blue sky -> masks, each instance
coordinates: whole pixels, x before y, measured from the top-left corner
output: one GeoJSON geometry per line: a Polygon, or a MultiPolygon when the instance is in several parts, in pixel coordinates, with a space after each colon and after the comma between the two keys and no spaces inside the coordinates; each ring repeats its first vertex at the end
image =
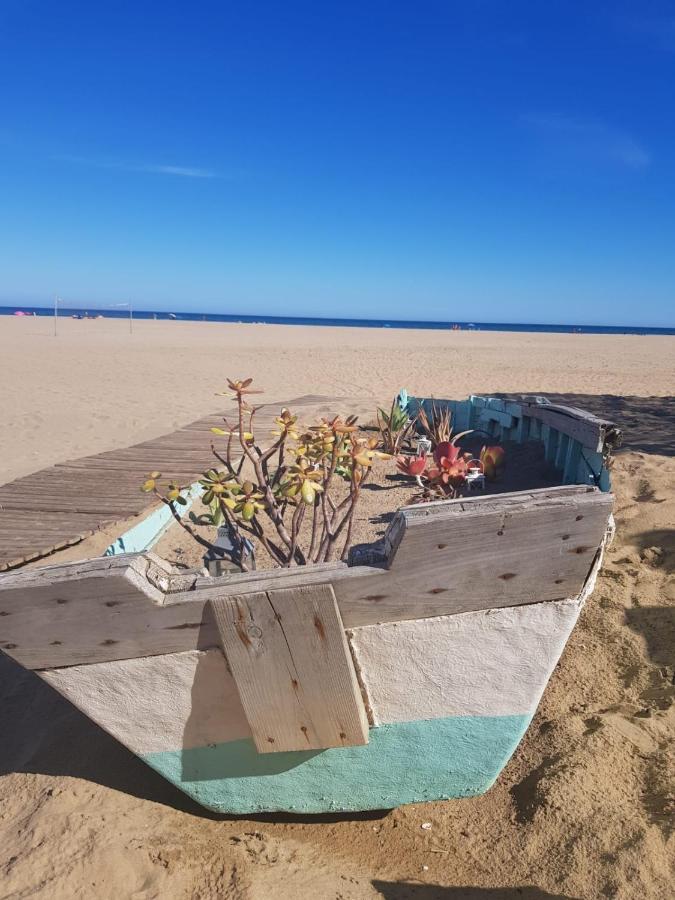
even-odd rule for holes
{"type": "Polygon", "coordinates": [[[600,323],[673,326],[675,313],[675,4],[642,2],[404,2],[92,3],[1,0],[0,25],[0,303],[47,303],[56,291],[71,305],[133,301],[138,308],[377,318],[600,323]]]}

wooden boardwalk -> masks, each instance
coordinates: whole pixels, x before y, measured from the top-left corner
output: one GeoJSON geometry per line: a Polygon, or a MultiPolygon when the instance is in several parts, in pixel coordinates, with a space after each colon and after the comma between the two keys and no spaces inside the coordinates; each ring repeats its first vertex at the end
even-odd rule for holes
{"type": "MultiPolygon", "coordinates": [[[[147,472],[158,469],[181,484],[188,484],[215,461],[210,451],[211,438],[210,427],[222,426],[223,412],[203,418],[169,434],[127,448],[114,450],[58,464],[0,486],[0,571],[21,565],[76,543],[104,526],[136,516],[156,504],[155,498],[139,490],[147,472]]],[[[262,407],[256,415],[256,425],[260,432],[269,432],[282,404],[274,403],[262,407]]],[[[338,402],[338,398],[309,395],[286,403],[291,409],[317,407],[338,402]]]]}

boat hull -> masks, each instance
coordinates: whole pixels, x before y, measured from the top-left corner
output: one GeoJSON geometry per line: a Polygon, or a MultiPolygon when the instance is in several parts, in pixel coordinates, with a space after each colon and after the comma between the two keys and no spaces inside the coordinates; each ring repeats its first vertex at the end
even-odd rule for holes
{"type": "Polygon", "coordinates": [[[193,651],[71,667],[39,672],[44,679],[171,783],[203,806],[215,812],[241,814],[274,811],[313,813],[391,808],[406,803],[472,796],[483,793],[492,785],[523,736],[580,611],[584,598],[355,628],[347,634],[370,720],[368,745],[278,753],[258,753],[222,650],[193,651]]]}
{"type": "Polygon", "coordinates": [[[583,462],[593,482],[417,505],[397,511],[380,541],[353,553],[349,565],[334,563],[214,578],[174,570],[152,554],[117,555],[0,576],[0,650],[32,670],[171,783],[208,809],[221,813],[246,814],[274,811],[317,813],[391,808],[405,803],[472,796],[488,790],[510,758],[532,719],[542,694],[593,585],[612,526],[605,445],[609,424],[568,409],[475,398],[453,406],[454,419],[498,438],[543,439],[550,464],[564,467],[565,481],[575,482],[583,462]]]}

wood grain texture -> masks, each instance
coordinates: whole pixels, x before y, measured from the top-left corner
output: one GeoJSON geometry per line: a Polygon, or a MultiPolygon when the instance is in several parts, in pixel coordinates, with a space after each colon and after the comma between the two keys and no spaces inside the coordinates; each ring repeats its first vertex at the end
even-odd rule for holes
{"type": "Polygon", "coordinates": [[[319,749],[367,744],[368,740],[368,721],[332,586],[327,584],[213,599],[210,603],[229,665],[258,751],[262,753],[319,749]]]}
{"type": "Polygon", "coordinates": [[[220,638],[207,601],[241,595],[331,583],[345,627],[409,620],[576,597],[581,591],[606,530],[614,498],[588,486],[568,486],[546,490],[433,503],[399,510],[381,543],[383,566],[351,566],[304,567],[239,575],[231,579],[182,576],[179,584],[169,568],[147,555],[128,555],[0,575],[0,648],[28,668],[42,669],[219,646],[220,638]]]}
{"type": "MultiPolygon", "coordinates": [[[[61,463],[0,486],[0,571],[17,566],[79,541],[102,527],[137,515],[149,509],[156,500],[152,495],[143,494],[138,490],[146,473],[157,468],[184,486],[194,481],[203,470],[213,465],[214,459],[210,451],[212,426],[222,426],[222,415],[210,415],[169,434],[132,446],[61,463]]],[[[340,399],[308,395],[288,402],[288,406],[307,415],[315,408],[340,405],[340,399]]],[[[262,406],[255,419],[259,433],[271,431],[273,421],[282,404],[262,406]]],[[[233,416],[233,409],[224,414],[233,416]]],[[[235,447],[234,458],[239,458],[235,447]]]]}
{"type": "Polygon", "coordinates": [[[391,527],[398,527],[395,551],[389,558],[387,571],[364,580],[344,580],[335,587],[344,622],[350,626],[420,618],[575,597],[580,592],[605,533],[613,502],[611,495],[592,490],[586,493],[563,494],[556,499],[543,495],[515,502],[489,496],[474,504],[463,502],[424,514],[401,509],[391,527]]]}
{"type": "Polygon", "coordinates": [[[557,409],[551,405],[540,406],[535,404],[530,405],[523,403],[523,415],[535,420],[581,443],[581,445],[595,451],[601,450],[603,445],[606,426],[610,424],[582,412],[561,407],[557,409]]]}

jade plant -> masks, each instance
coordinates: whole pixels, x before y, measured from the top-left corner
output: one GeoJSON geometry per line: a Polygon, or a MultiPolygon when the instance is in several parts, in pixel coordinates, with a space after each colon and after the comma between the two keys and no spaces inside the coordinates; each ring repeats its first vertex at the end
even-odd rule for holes
{"type": "Polygon", "coordinates": [[[192,526],[198,524],[227,527],[232,547],[231,560],[244,572],[256,566],[250,551],[250,537],[258,541],[278,566],[285,567],[330,561],[339,550],[341,559],[346,559],[351,539],[354,516],[362,487],[369,476],[374,458],[392,458],[378,449],[379,438],[365,439],[359,431],[355,417],[323,419],[307,427],[300,427],[297,416],[283,408],[275,419],[275,431],[265,447],[256,432],[255,416],[258,408],[249,404],[247,396],[261,392],[251,388],[252,378],[227,382],[237,406],[235,422],[223,419],[224,428],[211,428],[212,433],[223,440],[222,445],[210,444],[216,464],[200,478],[201,500],[207,511],[200,516],[190,513],[190,525],[180,514],[178,507],[187,505],[186,491],[173,482],[163,483],[159,472],[151,472],[140,490],[153,493],[168,506],[177,522],[200,544],[218,556],[222,552],[192,526]]]}

